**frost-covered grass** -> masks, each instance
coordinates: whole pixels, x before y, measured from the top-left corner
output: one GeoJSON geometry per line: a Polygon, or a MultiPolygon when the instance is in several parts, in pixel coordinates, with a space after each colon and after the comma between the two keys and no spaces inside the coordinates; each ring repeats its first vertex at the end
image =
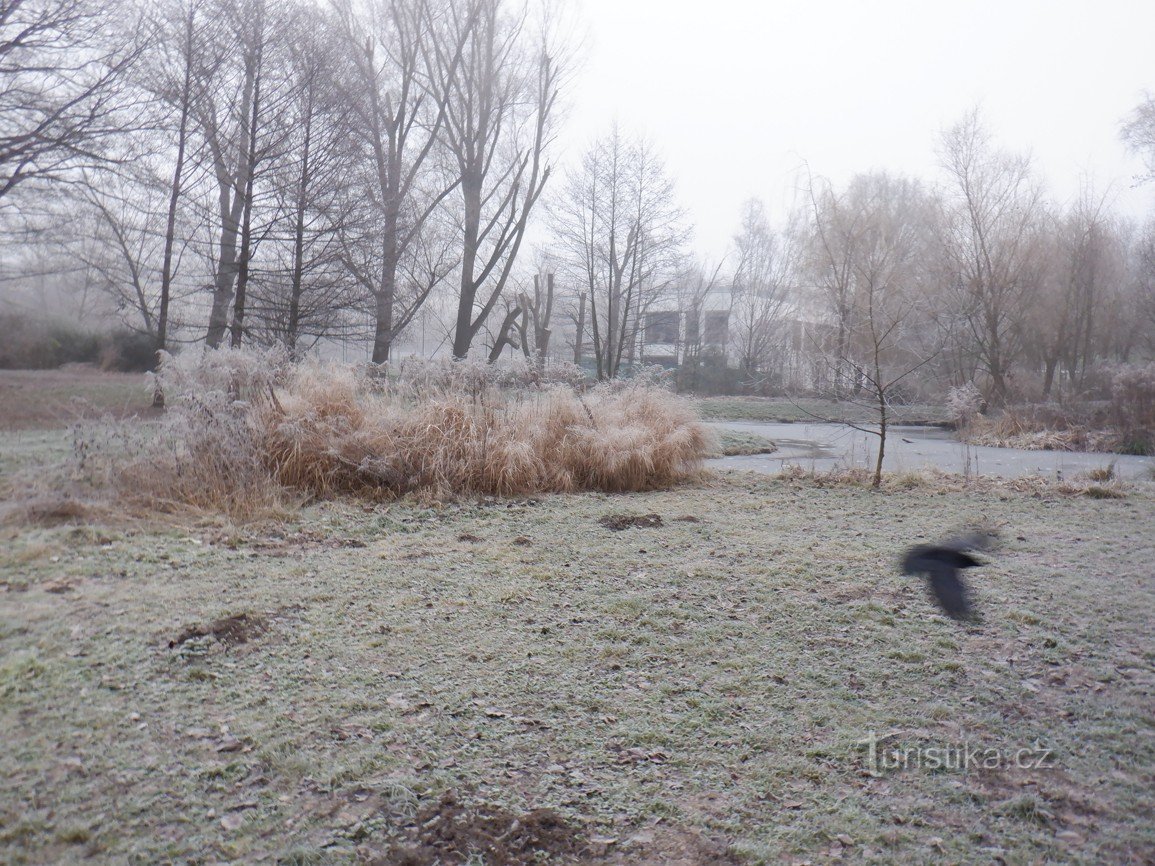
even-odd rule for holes
{"type": "Polygon", "coordinates": [[[150,415],[152,398],[147,377],[143,374],[101,372],[92,368],[75,365],[57,370],[0,370],[0,431],[63,429],[79,419],[108,414],[119,417],[150,415]]]}
{"type": "MultiPolygon", "coordinates": [[[[820,421],[862,423],[877,423],[877,408],[866,399],[859,401],[837,401],[814,398],[705,397],[694,398],[701,417],[710,420],[752,421],[775,423],[805,422],[810,423],[820,421]]],[[[893,407],[890,424],[922,425],[939,424],[948,420],[948,410],[942,406],[914,404],[893,407]]]]}
{"type": "Polygon", "coordinates": [[[730,475],[704,485],[625,495],[585,493],[422,507],[409,500],[374,506],[333,503],[309,506],[286,522],[238,528],[217,518],[154,526],[133,522],[0,528],[0,778],[0,860],[11,863],[211,861],[357,862],[385,852],[419,806],[448,790],[515,810],[555,807],[609,863],[672,862],[671,850],[696,851],[694,839],[719,840],[746,863],[842,859],[854,862],[1143,862],[1155,855],[1153,686],[1155,501],[1141,488],[1116,501],[1001,488],[941,491],[931,486],[875,492],[852,486],[730,475]],[[1001,526],[1005,546],[972,580],[985,623],[968,629],[936,615],[918,583],[895,572],[900,549],[977,519],[1001,526]],[[1010,751],[1041,744],[1054,751],[1054,769],[906,770],[872,777],[860,741],[873,731],[899,746],[967,744],[1010,751]],[[190,627],[240,613],[259,625],[245,644],[195,637],[169,649],[190,627]],[[619,513],[659,514],[663,526],[609,532],[598,518],[619,513]]]}
{"type": "Polygon", "coordinates": [[[715,449],[708,455],[712,457],[753,455],[774,453],[777,449],[777,445],[771,440],[763,436],[751,432],[726,429],[717,431],[718,442],[715,449]]]}

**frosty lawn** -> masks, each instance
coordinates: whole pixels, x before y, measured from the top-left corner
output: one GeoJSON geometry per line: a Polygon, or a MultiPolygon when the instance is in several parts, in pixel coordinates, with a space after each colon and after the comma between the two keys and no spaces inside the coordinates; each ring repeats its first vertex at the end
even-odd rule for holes
{"type": "Polygon", "coordinates": [[[306,509],[290,524],[236,529],[224,524],[4,527],[0,570],[0,723],[6,733],[0,768],[8,787],[0,806],[0,859],[13,862],[176,859],[316,862],[389,861],[433,831],[412,828],[448,791],[467,815],[555,809],[568,836],[543,848],[552,861],[643,863],[852,859],[879,862],[1139,862],[1155,853],[1153,684],[1153,499],[1141,488],[1116,501],[999,490],[941,494],[933,487],[887,492],[731,475],[697,488],[627,495],[582,494],[437,507],[323,505],[306,509]],[[972,581],[986,623],[971,631],[936,615],[921,585],[897,574],[895,559],[902,547],[981,517],[1003,527],[1004,549],[972,581]],[[897,770],[873,776],[861,741],[874,733],[897,747],[922,748],[967,743],[1002,750],[1043,746],[1054,752],[1051,769],[897,770]],[[661,514],[663,526],[609,531],[597,522],[608,514],[661,514]],[[248,625],[233,632],[188,636],[189,630],[243,614],[248,625]]]}

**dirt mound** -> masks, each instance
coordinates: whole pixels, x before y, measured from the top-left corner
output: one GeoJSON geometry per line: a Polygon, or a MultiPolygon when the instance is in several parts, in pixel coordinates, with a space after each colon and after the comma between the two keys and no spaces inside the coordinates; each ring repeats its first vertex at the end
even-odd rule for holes
{"type": "Polygon", "coordinates": [[[648,528],[659,528],[663,526],[663,521],[660,515],[652,513],[644,515],[614,514],[604,516],[598,521],[601,526],[612,531],[621,531],[631,527],[648,528]]]}
{"type": "Polygon", "coordinates": [[[169,641],[168,645],[170,649],[174,649],[188,641],[196,638],[211,637],[228,646],[243,644],[267,631],[268,623],[265,618],[255,614],[242,613],[216,620],[206,625],[196,624],[186,627],[176,638],[169,641]]]}
{"type": "Polygon", "coordinates": [[[576,832],[563,818],[551,809],[536,809],[519,816],[498,806],[482,804],[467,808],[453,792],[447,792],[437,801],[421,809],[416,816],[413,833],[416,838],[409,844],[374,861],[381,866],[432,866],[436,864],[464,863],[480,857],[483,862],[495,866],[526,866],[541,863],[543,854],[555,861],[573,862],[585,845],[576,832]]]}

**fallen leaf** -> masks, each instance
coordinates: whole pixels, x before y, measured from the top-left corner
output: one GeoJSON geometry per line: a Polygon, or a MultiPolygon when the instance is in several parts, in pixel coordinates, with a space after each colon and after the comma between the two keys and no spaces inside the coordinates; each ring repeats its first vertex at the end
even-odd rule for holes
{"type": "Polygon", "coordinates": [[[245,821],[243,814],[236,812],[232,812],[222,817],[219,822],[223,829],[231,832],[240,829],[243,825],[245,821]]]}

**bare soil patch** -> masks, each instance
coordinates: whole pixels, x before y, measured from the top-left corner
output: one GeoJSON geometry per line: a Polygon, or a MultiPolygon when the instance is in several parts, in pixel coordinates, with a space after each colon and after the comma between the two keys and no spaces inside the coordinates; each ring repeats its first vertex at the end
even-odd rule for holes
{"type": "Polygon", "coordinates": [[[414,840],[370,861],[381,866],[436,866],[473,860],[496,866],[535,866],[547,858],[552,862],[574,862],[587,845],[579,831],[553,809],[541,808],[518,814],[495,804],[466,805],[455,792],[446,792],[437,801],[421,808],[408,831],[414,840]]]}
{"type": "Polygon", "coordinates": [[[661,516],[655,513],[641,515],[627,514],[612,514],[601,517],[598,522],[603,527],[612,531],[620,531],[630,528],[660,528],[664,525],[661,516]]]}

